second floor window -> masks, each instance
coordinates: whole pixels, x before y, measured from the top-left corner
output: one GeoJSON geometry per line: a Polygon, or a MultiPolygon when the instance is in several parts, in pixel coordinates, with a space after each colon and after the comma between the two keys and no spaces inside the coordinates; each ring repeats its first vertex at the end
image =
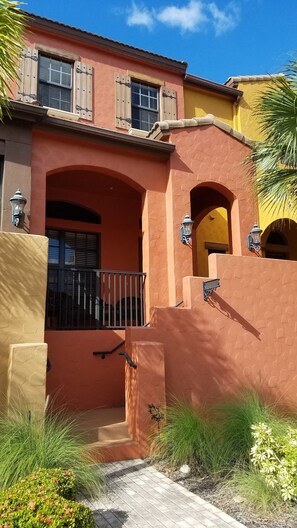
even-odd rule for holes
{"type": "Polygon", "coordinates": [[[39,55],[38,95],[39,102],[44,106],[70,112],[72,111],[72,86],[73,68],[71,63],[60,60],[47,56],[39,55]]]}
{"type": "Polygon", "coordinates": [[[132,94],[132,127],[138,129],[149,131],[153,125],[159,118],[159,89],[155,87],[137,82],[132,82],[131,88],[132,94]]]}

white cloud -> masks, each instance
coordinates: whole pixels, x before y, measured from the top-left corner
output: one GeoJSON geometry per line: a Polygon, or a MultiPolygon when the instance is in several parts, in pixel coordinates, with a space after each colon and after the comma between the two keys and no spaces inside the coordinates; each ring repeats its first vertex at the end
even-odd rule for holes
{"type": "Polygon", "coordinates": [[[138,6],[134,3],[133,2],[127,18],[127,24],[130,26],[140,25],[145,26],[149,29],[151,29],[153,25],[153,15],[144,6],[138,6]]]}
{"type": "Polygon", "coordinates": [[[214,27],[215,35],[219,36],[226,32],[233,30],[239,24],[240,14],[238,5],[234,2],[229,3],[224,10],[219,8],[215,2],[208,2],[201,0],[190,0],[183,6],[169,5],[160,9],[150,9],[141,4],[133,2],[128,12],[127,23],[130,26],[144,26],[150,30],[157,22],[173,28],[178,28],[182,33],[187,32],[202,31],[210,26],[214,27]]]}
{"type": "Polygon", "coordinates": [[[172,27],[177,27],[184,31],[195,31],[201,29],[201,26],[207,22],[207,18],[204,7],[203,3],[200,1],[191,0],[186,6],[182,7],[170,6],[166,7],[160,11],[155,14],[157,20],[163,23],[172,27]]]}
{"type": "Polygon", "coordinates": [[[239,9],[236,4],[232,3],[227,6],[225,10],[219,9],[215,3],[211,3],[207,6],[211,14],[216,36],[218,36],[233,29],[238,25],[240,16],[239,9]]]}

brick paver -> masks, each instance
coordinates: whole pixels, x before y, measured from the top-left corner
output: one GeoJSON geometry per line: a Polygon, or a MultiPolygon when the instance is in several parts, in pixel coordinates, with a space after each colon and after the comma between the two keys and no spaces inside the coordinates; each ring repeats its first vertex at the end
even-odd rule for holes
{"type": "Polygon", "coordinates": [[[188,528],[192,527],[199,528],[246,528],[241,523],[186,489],[179,484],[172,481],[153,467],[148,465],[141,459],[137,460],[110,463],[103,466],[106,480],[106,487],[105,494],[98,500],[83,499],[82,502],[90,507],[93,512],[97,528],[188,528]]]}

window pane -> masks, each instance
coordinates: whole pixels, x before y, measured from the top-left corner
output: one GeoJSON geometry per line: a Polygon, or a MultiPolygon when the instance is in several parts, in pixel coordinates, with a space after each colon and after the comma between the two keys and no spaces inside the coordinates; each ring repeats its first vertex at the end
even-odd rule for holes
{"type": "Polygon", "coordinates": [[[72,111],[72,65],[73,64],[49,57],[39,56],[39,74],[38,97],[39,100],[42,105],[67,111],[72,111]]]}
{"type": "Polygon", "coordinates": [[[152,126],[159,118],[158,109],[158,95],[159,93],[158,88],[151,86],[139,83],[132,82],[132,127],[148,131],[152,126]]]}
{"type": "Polygon", "coordinates": [[[49,264],[53,264],[58,265],[59,261],[60,245],[59,232],[54,230],[48,230],[47,235],[49,239],[49,249],[48,260],[49,264]]]}

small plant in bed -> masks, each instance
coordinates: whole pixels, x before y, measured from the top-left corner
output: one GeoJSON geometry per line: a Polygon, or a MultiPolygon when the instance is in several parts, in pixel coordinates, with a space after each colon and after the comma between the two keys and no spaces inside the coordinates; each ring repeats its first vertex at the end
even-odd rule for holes
{"type": "Polygon", "coordinates": [[[36,419],[27,412],[15,409],[9,416],[2,414],[0,418],[0,443],[1,447],[0,468],[0,488],[5,489],[13,485],[26,476],[41,468],[49,469],[53,468],[72,469],[75,475],[78,488],[84,489],[91,494],[96,494],[101,491],[102,479],[98,466],[94,466],[94,460],[83,439],[75,429],[75,424],[62,412],[49,412],[44,419],[36,419]]]}
{"type": "MultiPolygon", "coordinates": [[[[297,499],[297,438],[296,419],[288,416],[275,406],[267,405],[255,391],[243,390],[240,395],[220,404],[201,411],[184,402],[175,401],[164,410],[165,419],[164,423],[153,439],[152,448],[153,459],[165,463],[168,469],[176,470],[185,464],[190,465],[192,470],[186,485],[197,490],[205,483],[210,495],[225,498],[229,496],[228,485],[232,495],[234,489],[246,499],[242,507],[246,504],[263,514],[278,511],[288,511],[289,504],[294,505],[297,499]],[[217,483],[222,483],[222,495],[218,490],[217,483]],[[259,430],[261,423],[265,431],[259,430]],[[215,492],[210,491],[213,486],[215,492]]],[[[175,471],[174,478],[184,479],[179,472],[175,471]]]]}

